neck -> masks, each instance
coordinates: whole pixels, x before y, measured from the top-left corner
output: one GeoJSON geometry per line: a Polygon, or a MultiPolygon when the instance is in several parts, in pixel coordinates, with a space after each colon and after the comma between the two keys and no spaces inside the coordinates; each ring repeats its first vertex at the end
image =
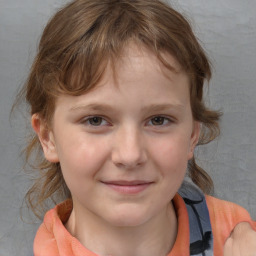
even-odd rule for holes
{"type": "Polygon", "coordinates": [[[70,217],[66,225],[67,230],[74,236],[89,250],[103,256],[145,256],[143,255],[152,256],[166,256],[171,250],[175,241],[177,233],[177,221],[175,211],[173,205],[170,203],[164,210],[142,225],[130,227],[119,227],[110,225],[109,223],[88,212],[85,215],[77,214],[76,208],[74,207],[70,217]]]}

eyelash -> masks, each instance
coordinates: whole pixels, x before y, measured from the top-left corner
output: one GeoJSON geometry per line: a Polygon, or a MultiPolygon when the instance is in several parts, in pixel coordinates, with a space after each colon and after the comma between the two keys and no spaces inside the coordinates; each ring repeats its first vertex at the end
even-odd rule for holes
{"type": "MultiPolygon", "coordinates": [[[[94,127],[111,126],[111,123],[106,120],[107,119],[101,116],[96,116],[96,115],[94,116],[90,116],[83,120],[82,119],[82,124],[84,124],[91,127],[94,127]],[[97,121],[92,119],[100,119],[100,124],[96,125],[92,124],[92,122],[97,121]],[[106,123],[102,125],[102,122],[104,122],[106,123]]],[[[166,117],[162,115],[155,115],[157,116],[150,117],[149,121],[146,122],[147,125],[151,126],[160,127],[167,126],[171,123],[174,123],[173,119],[166,117]],[[157,118],[161,120],[160,121],[162,121],[162,123],[160,122],[160,124],[153,124],[154,120],[155,122],[157,118]],[[149,124],[150,123],[152,124],[149,124]]]]}
{"type": "Polygon", "coordinates": [[[96,115],[94,116],[90,116],[85,119],[82,120],[82,124],[83,124],[93,127],[100,127],[102,126],[102,122],[106,122],[107,124],[105,125],[110,126],[112,125],[105,119],[105,118],[101,116],[96,116],[96,115]],[[101,120],[101,121],[99,125],[93,125],[91,121],[94,121],[92,120],[97,118],[101,120]]]}
{"type": "Polygon", "coordinates": [[[151,117],[147,123],[151,122],[152,123],[150,126],[160,127],[167,126],[171,123],[175,122],[170,118],[160,115],[156,115],[156,116],[151,117]],[[160,118],[163,123],[161,124],[155,124],[155,126],[152,122],[154,120],[155,122],[157,118],[158,119],[160,118]]]}

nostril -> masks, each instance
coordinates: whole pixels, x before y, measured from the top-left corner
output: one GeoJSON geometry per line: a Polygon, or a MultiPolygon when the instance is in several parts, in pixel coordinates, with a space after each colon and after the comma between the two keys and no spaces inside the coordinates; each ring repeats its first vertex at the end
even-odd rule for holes
{"type": "Polygon", "coordinates": [[[112,153],[112,160],[115,165],[121,168],[132,169],[142,165],[145,163],[147,158],[145,153],[144,150],[139,150],[141,151],[135,151],[129,152],[127,151],[123,152],[117,151],[112,153]]]}
{"type": "Polygon", "coordinates": [[[131,125],[130,123],[126,123],[120,127],[117,132],[115,137],[113,141],[112,156],[112,160],[115,165],[122,168],[131,169],[135,168],[142,165],[147,159],[145,148],[143,141],[143,135],[138,128],[136,124],[131,125]]]}

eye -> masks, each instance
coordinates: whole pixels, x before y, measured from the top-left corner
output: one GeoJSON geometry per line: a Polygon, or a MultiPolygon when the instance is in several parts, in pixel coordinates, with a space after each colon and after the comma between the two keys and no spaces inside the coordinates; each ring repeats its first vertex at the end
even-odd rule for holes
{"type": "Polygon", "coordinates": [[[88,121],[90,125],[96,126],[100,126],[102,123],[103,119],[104,118],[100,117],[95,116],[95,117],[88,118],[88,121]]]}
{"type": "Polygon", "coordinates": [[[173,122],[170,119],[163,116],[156,116],[152,118],[151,118],[149,122],[149,125],[156,126],[162,126],[167,125],[171,122],[173,122]]]}
{"type": "Polygon", "coordinates": [[[109,124],[103,117],[97,116],[93,116],[89,117],[84,120],[83,119],[83,124],[90,126],[107,126],[109,124]]]}

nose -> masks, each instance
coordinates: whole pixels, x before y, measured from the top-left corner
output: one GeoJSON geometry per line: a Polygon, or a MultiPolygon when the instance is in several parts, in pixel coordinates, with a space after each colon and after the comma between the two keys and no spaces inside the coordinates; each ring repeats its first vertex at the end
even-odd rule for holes
{"type": "Polygon", "coordinates": [[[142,134],[138,131],[140,130],[132,127],[128,127],[130,128],[119,129],[119,131],[117,132],[113,142],[112,158],[112,162],[119,167],[126,169],[133,169],[144,164],[147,160],[147,157],[145,145],[142,134]]]}

